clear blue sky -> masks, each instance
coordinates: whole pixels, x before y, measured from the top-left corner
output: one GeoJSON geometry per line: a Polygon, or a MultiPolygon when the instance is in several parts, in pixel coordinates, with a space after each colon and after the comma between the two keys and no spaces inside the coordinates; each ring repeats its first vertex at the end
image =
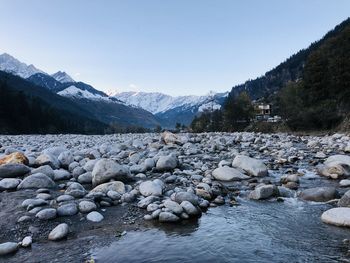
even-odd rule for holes
{"type": "Polygon", "coordinates": [[[102,0],[76,0],[0,0],[0,52],[6,52],[49,73],[61,70],[68,72],[73,78],[92,84],[95,88],[106,91],[114,89],[121,91],[133,90],[150,91],[159,91],[173,95],[204,94],[211,90],[218,91],[228,91],[234,85],[259,76],[274,67],[294,53],[320,38],[328,31],[348,17],[350,13],[350,0],[344,0],[171,0],[102,0]]]}

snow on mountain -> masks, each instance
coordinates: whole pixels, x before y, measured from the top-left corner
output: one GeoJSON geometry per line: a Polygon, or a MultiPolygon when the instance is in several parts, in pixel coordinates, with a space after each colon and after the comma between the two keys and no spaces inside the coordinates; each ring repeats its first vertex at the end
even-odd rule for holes
{"type": "Polygon", "coordinates": [[[59,71],[51,75],[53,78],[62,83],[66,83],[75,82],[75,80],[65,72],[61,71],[59,71]]]}
{"type": "Polygon", "coordinates": [[[46,74],[46,73],[38,69],[32,65],[28,65],[18,60],[10,55],[6,53],[4,53],[0,55],[0,70],[19,76],[23,78],[27,78],[37,73],[41,73],[46,74]]]}
{"type": "MultiPolygon", "coordinates": [[[[154,92],[149,93],[143,92],[120,92],[122,93],[117,93],[114,97],[124,102],[128,105],[130,105],[142,108],[154,114],[162,113],[175,108],[180,108],[186,109],[198,106],[202,112],[205,108],[212,109],[211,100],[215,100],[215,98],[219,94],[212,93],[202,96],[196,96],[194,95],[173,97],[165,94],[154,92]]],[[[218,103],[213,103],[215,104],[214,109],[221,107],[218,103]]],[[[219,95],[222,97],[226,95],[226,93],[219,95]]]]}
{"type": "Polygon", "coordinates": [[[99,94],[95,93],[95,94],[87,90],[84,90],[80,89],[73,85],[72,85],[59,92],[56,94],[66,97],[80,99],[100,100],[110,100],[108,96],[103,96],[99,94]]]}

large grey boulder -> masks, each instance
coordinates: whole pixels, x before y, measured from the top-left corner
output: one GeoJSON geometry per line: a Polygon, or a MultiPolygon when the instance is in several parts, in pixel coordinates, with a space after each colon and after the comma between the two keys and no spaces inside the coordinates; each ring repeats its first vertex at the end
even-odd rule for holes
{"type": "Polygon", "coordinates": [[[346,208],[342,207],[340,208],[333,208],[326,211],[322,214],[321,219],[324,223],[335,225],[337,226],[350,227],[350,208],[346,208]]]}
{"type": "Polygon", "coordinates": [[[59,164],[58,158],[49,153],[42,153],[37,157],[35,161],[35,165],[39,166],[48,165],[52,167],[54,169],[58,169],[60,166],[60,162],[59,164]]]}
{"type": "Polygon", "coordinates": [[[53,188],[57,185],[54,182],[54,181],[44,174],[40,173],[36,173],[38,174],[34,174],[27,177],[19,184],[17,188],[20,189],[40,188],[53,188]]]}
{"type": "Polygon", "coordinates": [[[199,197],[194,194],[190,192],[178,192],[174,194],[174,201],[180,204],[184,201],[188,201],[194,205],[198,205],[199,201],[199,197]]]}
{"type": "Polygon", "coordinates": [[[55,227],[49,234],[48,239],[54,241],[60,240],[64,238],[68,235],[69,231],[69,228],[67,224],[66,223],[62,223],[55,227]]]}
{"type": "Polygon", "coordinates": [[[18,243],[14,242],[4,242],[6,243],[1,243],[0,246],[0,256],[2,256],[14,253],[15,252],[18,250],[18,243]]]}
{"type": "Polygon", "coordinates": [[[267,176],[268,174],[268,170],[265,164],[260,160],[256,159],[243,155],[237,155],[234,159],[232,163],[232,167],[240,168],[247,172],[249,175],[254,176],[267,176]]]}
{"type": "Polygon", "coordinates": [[[74,157],[72,153],[70,152],[72,151],[63,151],[65,152],[61,152],[58,156],[58,160],[60,164],[61,167],[67,169],[68,169],[69,165],[74,161],[74,157]]]}
{"type": "Polygon", "coordinates": [[[180,218],[174,214],[169,212],[161,212],[159,215],[159,221],[162,222],[171,223],[180,221],[180,218]]]}
{"type": "Polygon", "coordinates": [[[5,178],[0,181],[0,191],[7,190],[11,190],[16,189],[18,185],[19,185],[21,181],[20,179],[10,178],[5,178]]]}
{"type": "Polygon", "coordinates": [[[167,155],[169,156],[161,156],[158,160],[156,164],[156,169],[160,171],[165,171],[172,170],[177,167],[178,161],[176,157],[177,156],[171,155],[167,155]]]}
{"type": "Polygon", "coordinates": [[[226,166],[224,166],[222,167],[216,168],[212,173],[213,177],[217,180],[224,181],[236,181],[248,179],[250,178],[249,176],[245,175],[237,169],[226,166]]]}
{"type": "Polygon", "coordinates": [[[259,186],[249,194],[249,198],[252,199],[257,200],[266,199],[275,195],[277,191],[277,187],[274,185],[261,185],[263,186],[259,186]]]}
{"type": "Polygon", "coordinates": [[[44,166],[41,166],[37,168],[32,170],[31,173],[31,174],[42,173],[46,175],[52,179],[54,180],[54,171],[51,166],[47,165],[42,165],[44,166]]]}
{"type": "Polygon", "coordinates": [[[0,165],[0,178],[10,178],[19,177],[24,175],[30,172],[30,168],[23,164],[10,164],[12,163],[8,164],[0,165]]]}
{"type": "Polygon", "coordinates": [[[304,190],[301,193],[300,191],[299,197],[303,199],[308,201],[321,202],[326,202],[330,200],[335,199],[337,196],[337,192],[335,188],[333,187],[315,187],[317,188],[312,188],[304,190]]]}
{"type": "Polygon", "coordinates": [[[319,165],[317,166],[317,170],[319,174],[333,179],[337,179],[342,176],[350,176],[350,156],[344,155],[334,155],[327,158],[323,165],[319,165]]]}
{"type": "Polygon", "coordinates": [[[120,194],[124,194],[125,192],[125,186],[123,182],[117,181],[113,181],[115,182],[112,182],[101,184],[97,186],[89,192],[95,193],[98,192],[106,194],[110,191],[114,191],[119,193],[120,194]]]}
{"type": "Polygon", "coordinates": [[[141,183],[139,187],[140,193],[144,196],[161,196],[163,193],[163,189],[164,185],[163,182],[158,179],[157,179],[153,181],[145,181],[141,183]]]}
{"type": "Polygon", "coordinates": [[[107,159],[100,159],[95,165],[92,172],[92,182],[93,186],[97,186],[98,185],[109,181],[112,179],[119,181],[126,182],[132,180],[133,178],[130,173],[129,168],[125,166],[117,164],[115,161],[107,159]]]}

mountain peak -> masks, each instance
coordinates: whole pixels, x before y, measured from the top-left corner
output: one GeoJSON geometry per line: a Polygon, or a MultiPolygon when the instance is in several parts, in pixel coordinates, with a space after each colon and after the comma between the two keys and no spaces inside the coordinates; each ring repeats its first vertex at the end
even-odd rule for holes
{"type": "Polygon", "coordinates": [[[33,65],[28,65],[19,61],[19,60],[15,58],[7,53],[4,53],[0,55],[0,70],[19,76],[23,78],[27,78],[37,73],[44,73],[33,65]]]}
{"type": "Polygon", "coordinates": [[[69,75],[65,72],[63,71],[59,71],[51,75],[54,78],[58,81],[62,83],[66,83],[75,82],[75,80],[69,75]]]}

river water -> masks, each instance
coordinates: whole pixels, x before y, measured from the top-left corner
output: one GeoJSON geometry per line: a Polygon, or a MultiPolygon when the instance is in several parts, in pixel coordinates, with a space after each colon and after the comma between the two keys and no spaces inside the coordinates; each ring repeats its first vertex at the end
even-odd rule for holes
{"type": "Polygon", "coordinates": [[[209,209],[198,221],[189,223],[185,225],[158,225],[149,230],[131,232],[106,247],[102,247],[92,250],[92,256],[99,262],[218,262],[347,262],[347,246],[342,243],[343,239],[350,238],[350,230],[327,225],[321,222],[320,217],[323,211],[331,207],[329,205],[301,201],[295,198],[288,198],[282,203],[274,201],[256,201],[240,200],[241,205],[236,207],[223,206],[209,209]]]}

